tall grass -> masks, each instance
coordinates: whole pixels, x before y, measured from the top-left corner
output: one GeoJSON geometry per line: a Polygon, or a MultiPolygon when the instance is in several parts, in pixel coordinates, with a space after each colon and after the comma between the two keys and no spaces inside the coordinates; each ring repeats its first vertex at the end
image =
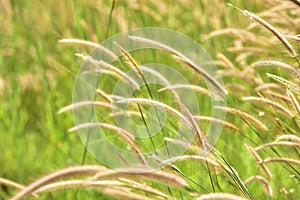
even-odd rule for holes
{"type": "Polygon", "coordinates": [[[4,1],[0,2],[0,17],[5,24],[0,31],[1,46],[0,57],[1,72],[0,81],[0,97],[3,107],[0,111],[1,129],[0,149],[3,154],[0,159],[0,198],[16,199],[38,197],[42,199],[61,198],[176,199],[296,199],[300,190],[299,155],[299,69],[299,50],[298,35],[300,14],[298,1],[235,2],[245,16],[222,1],[215,0],[213,7],[211,1],[170,1],[123,1],[97,2],[85,0],[79,3],[71,2],[14,2],[4,1]],[[223,77],[225,88],[182,54],[161,43],[137,37],[130,38],[140,42],[146,42],[160,48],[161,52],[150,51],[131,53],[119,46],[122,53],[121,64],[97,61],[85,55],[101,41],[114,34],[131,28],[145,26],[162,26],[176,29],[202,42],[210,52],[223,77]],[[148,169],[150,160],[164,167],[160,170],[148,172],[138,171],[122,160],[128,167],[119,171],[103,166],[89,154],[85,154],[81,143],[76,135],[68,135],[66,130],[96,129],[101,127],[119,147],[136,153],[143,169],[148,169]],[[66,107],[70,103],[74,76],[82,61],[71,55],[75,54],[95,67],[94,73],[104,73],[108,84],[125,77],[126,83],[138,88],[137,82],[123,73],[130,68],[143,80],[148,88],[140,88],[133,98],[114,96],[111,88],[99,84],[97,100],[76,103],[66,107]],[[153,137],[153,141],[139,139],[134,132],[129,132],[114,124],[113,118],[119,115],[129,115],[143,126],[152,114],[147,112],[149,106],[155,106],[156,118],[160,122],[161,110],[166,110],[168,119],[160,136],[153,137]],[[169,78],[148,67],[139,68],[137,63],[143,63],[150,58],[157,58],[180,69],[189,78],[190,84],[181,84],[160,86],[149,84],[143,76],[145,72],[154,74],[166,83],[169,78]],[[72,116],[64,112],[89,106],[97,106],[100,122],[77,125],[72,128],[72,116]],[[226,120],[210,117],[210,98],[218,99],[219,95],[209,92],[198,75],[212,83],[220,93],[226,95],[227,106],[217,106],[216,109],[228,112],[226,120]],[[171,143],[187,149],[183,155],[166,157],[159,155],[143,156],[154,147],[160,147],[171,143]],[[194,113],[183,104],[177,93],[190,90],[196,92],[201,113],[194,113]],[[215,147],[210,146],[205,134],[209,124],[225,126],[215,147]],[[173,138],[181,121],[198,139],[190,144],[183,138],[173,138]],[[124,113],[119,105],[129,103],[130,112],[124,113]],[[83,156],[87,165],[75,166],[80,163],[83,156]],[[111,113],[111,109],[120,111],[111,113]],[[101,71],[103,67],[110,70],[101,71]],[[202,154],[209,149],[210,153],[202,154]]]}

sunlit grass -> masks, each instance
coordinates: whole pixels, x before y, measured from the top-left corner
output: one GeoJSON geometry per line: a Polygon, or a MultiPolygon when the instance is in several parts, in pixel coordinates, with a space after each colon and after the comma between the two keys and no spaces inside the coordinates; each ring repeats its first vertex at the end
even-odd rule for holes
{"type": "MultiPolygon", "coordinates": [[[[278,79],[287,77],[295,86],[299,85],[295,71],[290,78],[289,71],[261,67],[253,69],[251,65],[263,60],[276,58],[283,65],[299,68],[299,64],[288,56],[288,51],[263,27],[259,27],[236,10],[226,6],[225,2],[217,0],[213,1],[152,1],[118,1],[117,5],[112,11],[110,24],[109,19],[112,1],[93,1],[87,0],[79,2],[47,1],[35,1],[0,2],[0,19],[3,24],[0,29],[0,100],[1,104],[0,115],[0,176],[24,185],[32,182],[44,175],[63,168],[84,163],[89,164],[101,164],[88,154],[84,157],[84,148],[78,136],[67,132],[74,125],[71,113],[56,114],[60,109],[72,102],[72,92],[75,76],[82,62],[74,53],[88,55],[92,47],[79,44],[64,44],[57,42],[64,38],[76,38],[98,43],[115,34],[133,28],[154,26],[174,29],[188,35],[202,44],[214,58],[224,77],[225,87],[229,92],[227,112],[233,107],[225,119],[240,129],[236,130],[224,129],[215,147],[237,172],[253,197],[259,199],[268,197],[269,193],[264,189],[264,185],[252,178],[256,175],[264,176],[272,188],[275,199],[295,199],[299,190],[299,166],[295,160],[299,160],[299,152],[292,143],[276,143],[276,139],[283,134],[298,134],[299,111],[297,101],[300,91],[278,79]],[[272,180],[263,173],[262,166],[245,147],[244,142],[254,149],[260,146],[269,144],[268,148],[256,150],[272,173],[272,180]],[[279,89],[254,91],[263,83],[276,83],[279,89]],[[278,110],[278,104],[287,110],[288,116],[278,110]],[[250,114],[255,119],[251,120],[243,115],[242,111],[250,114]],[[246,32],[231,32],[240,28],[246,32]],[[265,102],[251,101],[259,98],[265,102]],[[213,31],[219,31],[217,35],[212,35],[213,31]],[[289,89],[288,96],[283,89],[289,89]],[[231,29],[222,33],[221,29],[231,29]],[[285,96],[288,100],[281,97],[285,96]]],[[[171,165],[169,172],[179,175],[187,180],[191,186],[188,190],[175,188],[170,189],[163,184],[153,185],[168,195],[180,198],[192,191],[202,193],[215,192],[228,192],[236,194],[237,187],[226,173],[221,173],[193,161],[173,163],[183,174],[177,173],[171,165]],[[199,171],[199,173],[189,173],[192,171],[199,171]],[[194,181],[188,180],[184,174],[194,181]]],[[[299,26],[291,21],[286,22],[282,19],[300,18],[298,14],[291,10],[296,7],[292,2],[288,2],[287,9],[290,13],[280,12],[283,17],[276,21],[276,15],[258,15],[278,28],[295,47],[295,53],[299,53],[299,44],[288,37],[296,34],[299,26]]],[[[41,195],[41,198],[96,198],[101,198],[102,193],[87,189],[69,189],[41,195]]],[[[256,13],[269,9],[272,6],[259,2],[238,1],[233,3],[240,8],[256,13]]],[[[7,199],[17,191],[1,184],[0,199],[7,199]]],[[[113,196],[113,190],[103,193],[113,196]]],[[[171,56],[165,59],[171,62],[171,56]]]]}

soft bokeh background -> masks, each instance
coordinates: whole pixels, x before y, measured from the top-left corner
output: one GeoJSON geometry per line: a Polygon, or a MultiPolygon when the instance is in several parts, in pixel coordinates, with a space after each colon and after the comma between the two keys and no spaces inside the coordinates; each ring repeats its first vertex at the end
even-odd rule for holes
{"type": "MultiPolygon", "coordinates": [[[[76,52],[87,53],[93,49],[80,45],[74,45],[57,43],[62,38],[75,38],[87,40],[99,43],[108,37],[120,32],[139,27],[163,27],[179,31],[193,38],[202,44],[213,57],[228,46],[233,40],[229,37],[220,37],[210,40],[204,40],[204,36],[212,31],[224,28],[244,28],[250,21],[237,11],[227,6],[225,1],[219,0],[153,0],[149,1],[131,0],[127,1],[119,0],[116,7],[113,11],[111,23],[109,23],[109,18],[112,2],[108,0],[100,1],[87,0],[79,1],[72,1],[48,0],[42,1],[34,0],[28,1],[22,0],[16,1],[0,0],[0,176],[24,184],[28,183],[45,174],[67,166],[82,164],[84,149],[76,134],[68,134],[67,129],[73,126],[72,113],[57,115],[57,111],[62,107],[71,103],[73,85],[76,74],[81,64],[81,60],[74,55],[76,52]]],[[[231,1],[236,5],[254,12],[264,10],[264,5],[258,1],[231,1]]],[[[72,198],[75,194],[66,191],[62,191],[53,195],[47,195],[45,199],[72,198]]],[[[0,199],[6,198],[14,192],[4,187],[0,189],[0,199]]],[[[85,163],[94,164],[99,163],[88,154],[85,163]]],[[[233,145],[227,149],[233,156],[239,154],[233,145]]],[[[80,195],[95,195],[89,190],[80,190],[80,195]]],[[[240,168],[246,167],[248,163],[242,163],[240,168]]],[[[237,156],[237,163],[241,159],[237,156]]]]}

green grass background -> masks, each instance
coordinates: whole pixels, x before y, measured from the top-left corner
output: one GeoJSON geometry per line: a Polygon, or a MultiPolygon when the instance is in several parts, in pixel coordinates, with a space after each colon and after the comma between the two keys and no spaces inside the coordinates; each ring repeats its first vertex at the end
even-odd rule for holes
{"type": "MultiPolygon", "coordinates": [[[[57,41],[64,38],[78,38],[98,42],[105,40],[105,35],[108,30],[108,37],[129,29],[141,27],[160,27],[169,28],[184,33],[202,44],[213,57],[231,44],[233,38],[227,37],[220,37],[207,41],[203,41],[203,35],[215,30],[229,27],[242,29],[249,23],[248,19],[233,9],[226,6],[225,1],[217,0],[188,1],[180,0],[146,1],[139,1],[139,6],[134,3],[138,1],[119,1],[113,13],[111,24],[109,24],[109,15],[112,1],[94,1],[90,0],[74,1],[44,0],[46,1],[30,0],[10,1],[4,0],[0,2],[0,164],[0,176],[24,184],[30,183],[43,175],[68,166],[81,164],[84,150],[82,143],[75,133],[68,134],[67,130],[74,125],[71,112],[57,116],[57,111],[62,107],[71,103],[73,85],[76,74],[81,64],[81,60],[73,55],[77,52],[88,54],[92,49],[76,45],[61,44],[57,41]]],[[[218,150],[223,152],[243,178],[256,173],[257,168],[247,168],[251,164],[255,166],[255,161],[248,159],[245,163],[244,156],[250,156],[241,144],[244,138],[225,131],[218,145],[218,150]]],[[[42,195],[42,199],[73,199],[76,195],[76,190],[68,190],[42,195]]],[[[232,2],[238,6],[256,12],[264,9],[263,5],[257,1],[240,1],[232,2]]],[[[79,199],[86,199],[94,197],[100,198],[102,194],[80,189],[78,195],[79,199]]],[[[3,187],[0,191],[0,199],[5,199],[13,194],[13,190],[3,187]]],[[[98,161],[88,154],[85,163],[90,164],[98,164],[98,161]]],[[[255,137],[254,133],[249,132],[249,135],[255,137]]],[[[287,175],[278,173],[278,177],[287,175]]],[[[249,190],[255,193],[255,189],[249,190]]]]}

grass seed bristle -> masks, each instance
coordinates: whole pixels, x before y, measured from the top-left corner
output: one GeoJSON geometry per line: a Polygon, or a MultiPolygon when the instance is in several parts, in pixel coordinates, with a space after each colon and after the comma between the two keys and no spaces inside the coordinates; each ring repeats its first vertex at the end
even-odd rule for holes
{"type": "Polygon", "coordinates": [[[255,159],[260,166],[262,167],[262,169],[267,176],[267,177],[271,179],[273,177],[270,171],[266,165],[264,165],[263,161],[256,151],[255,150],[254,148],[246,144],[244,144],[247,149],[255,159]]]}
{"type": "Polygon", "coordinates": [[[265,98],[255,97],[243,97],[242,100],[245,101],[255,101],[264,103],[278,109],[279,110],[286,114],[290,117],[294,117],[293,113],[289,111],[289,110],[278,103],[271,100],[265,98]]]}
{"type": "Polygon", "coordinates": [[[258,181],[262,183],[265,187],[267,195],[271,197],[273,196],[273,193],[272,188],[268,181],[263,177],[258,175],[254,175],[256,176],[249,177],[247,180],[246,179],[244,183],[247,184],[249,183],[250,184],[254,181],[258,181]]]}

